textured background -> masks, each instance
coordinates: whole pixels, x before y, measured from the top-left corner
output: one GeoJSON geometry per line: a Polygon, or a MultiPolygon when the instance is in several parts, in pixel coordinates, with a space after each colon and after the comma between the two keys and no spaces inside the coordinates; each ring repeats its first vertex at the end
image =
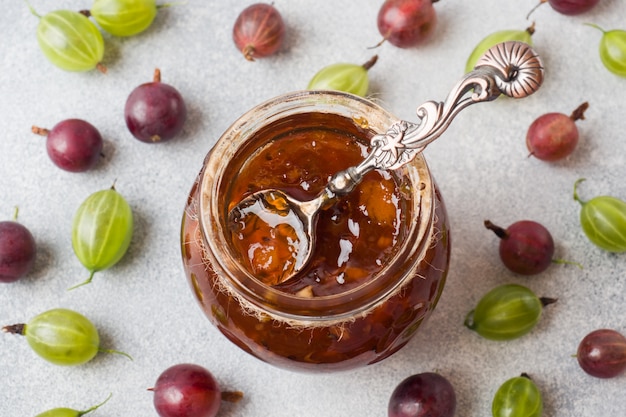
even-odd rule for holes
{"type": "MultiPolygon", "coordinates": [[[[49,64],[40,52],[35,36],[37,21],[22,1],[3,2],[0,26],[0,219],[11,219],[14,206],[20,206],[19,220],[35,234],[39,250],[35,269],[25,280],[0,287],[0,325],[23,322],[52,307],[67,307],[82,312],[98,326],[104,344],[129,353],[135,360],[103,354],[84,366],[67,368],[50,365],[31,352],[23,338],[0,334],[0,416],[31,416],[53,407],[87,408],[113,393],[112,399],[93,416],[156,416],[147,390],[166,367],[181,362],[195,362],[212,370],[224,388],[245,391],[243,402],[223,407],[220,416],[384,416],[392,388],[410,374],[437,369],[457,388],[458,416],[489,416],[492,396],[502,382],[525,371],[531,375],[545,395],[545,416],[624,416],[624,375],[613,380],[595,380],[582,372],[573,357],[580,339],[594,328],[611,327],[625,332],[625,256],[604,253],[586,240],[578,224],[579,205],[571,199],[574,180],[587,177],[580,190],[584,199],[607,193],[626,200],[626,176],[624,99],[626,81],[608,72],[598,59],[599,31],[583,24],[590,21],[608,29],[626,29],[626,2],[603,0],[593,11],[578,17],[562,16],[545,4],[532,15],[536,25],[534,43],[546,66],[546,79],[540,93],[521,101],[503,99],[471,107],[459,115],[446,134],[424,152],[444,195],[452,226],[453,250],[449,280],[436,312],[406,348],[378,365],[340,374],[312,375],[289,372],[266,365],[235,348],[208,323],[191,294],[183,274],[179,249],[179,225],[185,199],[204,157],[221,133],[247,109],[278,94],[304,88],[318,68],[336,62],[364,63],[375,52],[380,60],[370,71],[372,95],[395,115],[413,121],[416,106],[427,100],[442,100],[463,72],[467,57],[483,36],[502,29],[523,29],[531,23],[525,18],[536,0],[443,0],[434,5],[440,20],[433,39],[421,47],[402,50],[386,44],[375,50],[367,49],[380,40],[375,21],[381,1],[274,1],[288,25],[286,43],[277,56],[251,63],[244,60],[234,46],[230,34],[237,15],[250,1],[189,1],[160,11],[151,29],[136,37],[121,39],[105,35],[107,72],[67,73],[49,64]],[[128,255],[115,268],[96,274],[92,284],[68,293],[67,288],[88,276],[72,251],[70,237],[72,216],[82,201],[90,194],[114,183],[132,206],[137,224],[128,255]],[[559,298],[531,334],[515,341],[500,343],[483,340],[462,325],[465,315],[486,291],[507,281],[529,285],[537,294],[559,298]],[[122,113],[126,97],[136,85],[150,80],[155,67],[162,69],[163,81],[176,86],[186,99],[190,115],[182,136],[154,147],[134,140],[126,129],[122,113]],[[497,238],[482,226],[486,217],[504,226],[524,218],[541,222],[554,234],[557,257],[582,262],[584,269],[556,264],[539,276],[524,278],[506,271],[497,257],[497,238]],[[105,157],[96,170],[78,175],[61,171],[48,160],[43,139],[30,133],[31,124],[47,127],[69,117],[85,118],[99,128],[105,140],[105,157]],[[525,135],[528,125],[541,114],[554,110],[568,114],[585,100],[591,103],[585,120],[578,122],[582,140],[574,155],[553,165],[526,156],[525,135]]],[[[87,9],[90,1],[31,1],[40,15],[58,8],[87,9]]]]}

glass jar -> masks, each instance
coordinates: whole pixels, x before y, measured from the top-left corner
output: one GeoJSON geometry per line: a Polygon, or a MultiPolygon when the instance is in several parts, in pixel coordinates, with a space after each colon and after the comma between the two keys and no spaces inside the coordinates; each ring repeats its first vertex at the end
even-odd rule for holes
{"type": "Polygon", "coordinates": [[[248,193],[268,187],[280,188],[301,199],[311,198],[329,181],[329,175],[353,165],[366,155],[370,138],[384,131],[398,119],[373,102],[341,92],[302,91],[280,96],[256,107],[237,120],[223,135],[208,154],[192,188],[183,215],[181,237],[183,265],[190,285],[206,316],[228,339],[245,351],[268,363],[293,370],[316,371],[345,370],[378,362],[404,346],[434,309],[443,290],[449,265],[450,242],[447,214],[440,194],[421,153],[410,163],[392,172],[375,172],[352,192],[323,213],[318,222],[316,252],[310,268],[299,273],[306,278],[295,278],[282,285],[262,279],[249,264],[246,254],[234,242],[232,225],[228,224],[228,211],[248,193]],[[394,211],[381,210],[383,204],[393,204],[394,211]],[[351,214],[339,222],[346,210],[351,214]],[[381,194],[379,184],[387,188],[381,194]]]}

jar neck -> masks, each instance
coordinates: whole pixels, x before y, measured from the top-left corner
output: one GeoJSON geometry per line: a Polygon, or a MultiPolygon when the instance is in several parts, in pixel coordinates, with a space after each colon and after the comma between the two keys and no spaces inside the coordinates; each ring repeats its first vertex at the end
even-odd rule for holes
{"type": "Polygon", "coordinates": [[[246,160],[240,156],[253,154],[261,144],[254,141],[257,132],[267,129],[279,135],[298,127],[293,121],[302,114],[315,115],[306,119],[315,126],[326,123],[335,127],[344,128],[363,138],[365,144],[377,133],[386,131],[396,118],[375,104],[356,96],[335,92],[303,91],[275,98],[251,110],[235,122],[223,135],[209,154],[202,176],[200,195],[200,226],[207,249],[207,257],[219,278],[220,289],[232,296],[251,311],[258,310],[275,315],[274,319],[315,322],[329,320],[343,320],[368,311],[402,288],[405,281],[413,278],[411,271],[417,267],[430,245],[434,210],[434,185],[422,155],[418,155],[413,162],[393,172],[396,182],[408,196],[409,205],[406,215],[402,220],[407,228],[392,258],[375,276],[358,287],[333,295],[308,298],[280,291],[259,281],[239,262],[230,245],[227,219],[229,209],[225,196],[235,173],[242,169],[242,163],[233,165],[233,159],[246,160]]]}

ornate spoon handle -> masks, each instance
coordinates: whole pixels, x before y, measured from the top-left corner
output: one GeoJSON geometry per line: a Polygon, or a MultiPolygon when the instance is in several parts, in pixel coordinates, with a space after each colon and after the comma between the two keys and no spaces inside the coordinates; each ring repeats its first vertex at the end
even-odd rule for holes
{"type": "Polygon", "coordinates": [[[474,70],[465,75],[453,88],[444,102],[428,101],[417,108],[418,123],[413,123],[402,120],[393,124],[384,134],[377,134],[371,139],[372,151],[359,165],[337,173],[328,185],[329,191],[336,194],[344,194],[352,190],[364,174],[374,169],[391,170],[396,169],[409,162],[429,144],[442,134],[456,115],[470,104],[491,101],[503,94],[513,98],[522,98],[532,94],[539,89],[543,81],[544,70],[541,60],[527,43],[511,41],[499,44],[489,49],[478,61],[474,70]]]}

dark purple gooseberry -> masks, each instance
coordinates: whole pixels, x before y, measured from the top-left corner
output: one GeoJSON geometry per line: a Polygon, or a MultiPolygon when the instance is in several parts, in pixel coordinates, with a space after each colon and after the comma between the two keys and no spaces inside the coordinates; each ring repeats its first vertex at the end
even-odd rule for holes
{"type": "Polygon", "coordinates": [[[388,417],[454,417],[456,406],[456,395],[453,387],[447,379],[438,373],[430,372],[427,372],[413,375],[405,379],[396,387],[391,395],[388,406],[388,417]]]}
{"type": "Polygon", "coordinates": [[[100,133],[92,124],[80,119],[67,119],[58,123],[50,130],[34,126],[32,128],[32,132],[39,135],[46,136],[46,147],[48,155],[55,165],[64,170],[71,172],[84,172],[94,167],[101,156],[103,141],[100,133]]]}
{"type": "Polygon", "coordinates": [[[8,283],[16,281],[27,274],[32,268],[34,264],[36,255],[36,245],[33,236],[27,228],[16,221],[2,221],[0,224],[0,282],[4,283],[8,283]]]}
{"type": "Polygon", "coordinates": [[[181,363],[170,367],[161,373],[154,386],[148,390],[154,392],[153,404],[160,417],[215,417],[218,413],[222,401],[237,402],[244,396],[240,391],[227,392],[221,391],[217,381],[210,371],[201,366],[189,363],[181,363]]]}
{"type": "Polygon", "coordinates": [[[576,15],[581,14],[590,10],[598,4],[600,0],[540,0],[538,4],[531,11],[528,16],[533,12],[536,8],[545,3],[549,3],[552,8],[559,13],[565,15],[576,15]]]}
{"type": "Polygon", "coordinates": [[[620,333],[611,329],[599,329],[593,331],[585,336],[579,344],[576,357],[580,366],[588,375],[600,378],[611,378],[619,375],[626,370],[626,338],[620,333]]]}
{"type": "Polygon", "coordinates": [[[493,231],[500,239],[499,250],[499,254],[502,261],[507,268],[513,272],[525,275],[531,275],[539,273],[545,270],[552,262],[555,248],[553,239],[549,231],[542,225],[534,221],[526,220],[515,222],[506,229],[495,225],[487,219],[484,223],[486,228],[493,231]]]}
{"type": "Polygon", "coordinates": [[[125,119],[127,127],[133,136],[142,142],[153,143],[168,141],[177,135],[183,128],[187,115],[186,105],[180,93],[173,87],[161,81],[161,74],[159,69],[155,69],[153,81],[136,87],[131,93],[127,99],[125,107],[125,119]]]}

